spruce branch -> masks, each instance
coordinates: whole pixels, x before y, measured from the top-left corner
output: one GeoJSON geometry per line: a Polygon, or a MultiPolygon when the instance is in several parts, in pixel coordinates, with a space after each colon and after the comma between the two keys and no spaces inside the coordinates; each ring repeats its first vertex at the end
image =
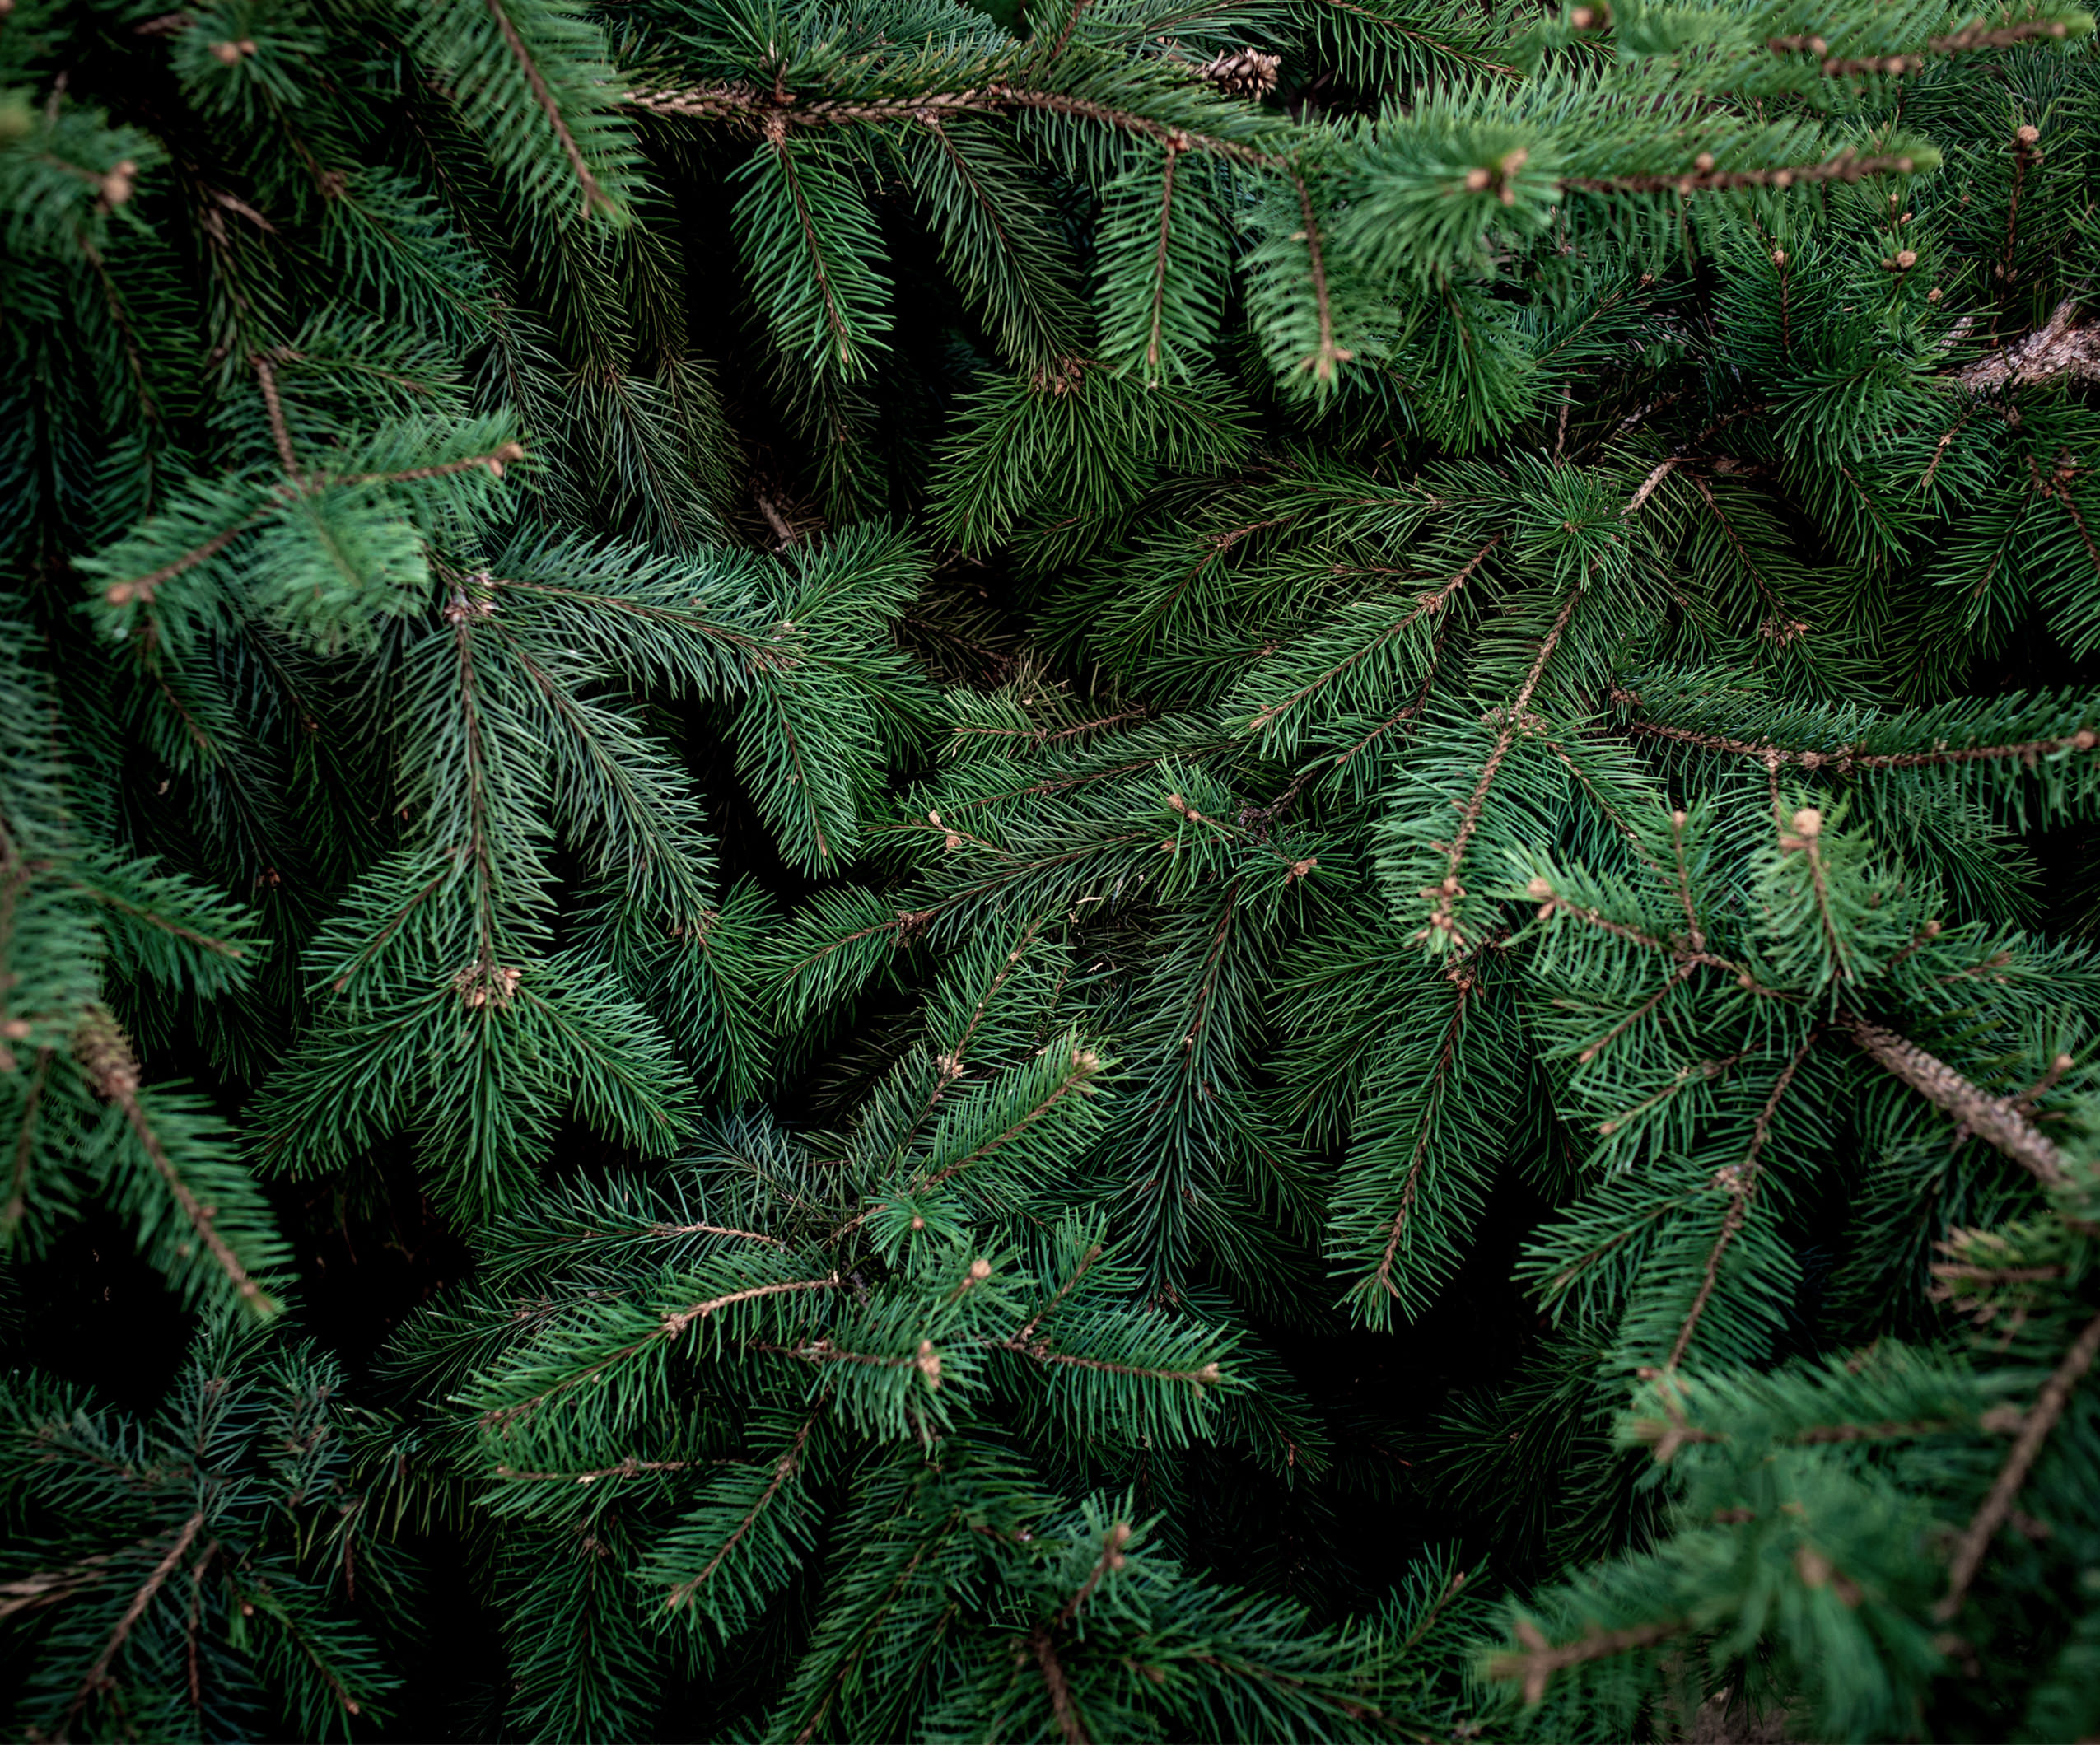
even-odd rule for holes
{"type": "Polygon", "coordinates": [[[1314,351],[1299,363],[1298,369],[1309,373],[1315,383],[1325,385],[1336,379],[1341,364],[1352,361],[1354,354],[1337,343],[1331,294],[1322,243],[1319,221],[1304,174],[1294,168],[1290,174],[1300,205],[1318,338],[1314,351]]]}
{"type": "Polygon", "coordinates": [[[1959,1612],[1995,1534],[2006,1519],[2032,1467],[2069,1402],[2074,1388],[2100,1355],[2100,1317],[2096,1317],[2081,1329],[2025,1416],[2014,1444],[1989,1492],[1957,1543],[1950,1565],[1947,1592],[1935,1607],[1934,1616],[1950,1621],[1959,1612]]]}
{"type": "Polygon", "coordinates": [[[1552,1645],[1533,1621],[1521,1618],[1514,1628],[1524,1652],[1496,1656],[1488,1663],[1489,1677],[1500,1680],[1521,1680],[1524,1701],[1530,1705],[1542,1701],[1549,1682],[1556,1673],[1572,1667],[1659,1645],[1692,1629],[1690,1621],[1677,1620],[1631,1626],[1611,1631],[1595,1631],[1577,1640],[1560,1645],[1552,1645]]]}
{"type": "MultiPolygon", "coordinates": [[[[1715,1289],[1726,1249],[1745,1223],[1762,1175],[1763,1152],[1769,1138],[1772,1122],[1798,1072],[1821,1035],[1819,1029],[1811,1029],[1782,1071],[1754,1122],[1749,1145],[1741,1164],[1717,1172],[1715,1183],[1729,1195],[1730,1205],[1703,1265],[1699,1288],[1680,1327],[1663,1368],[1666,1373],[1675,1370],[1686,1352],[1715,1289]]],[[[1659,1446],[1656,1459],[1667,1461],[1668,1453],[1659,1446]]]]}
{"type": "Polygon", "coordinates": [[[272,436],[287,480],[295,489],[302,486],[302,474],[292,440],[275,376],[274,367],[268,357],[259,352],[252,355],[250,361],[264,400],[272,436]]]}
{"type": "Polygon", "coordinates": [[[504,0],[486,0],[487,7],[496,22],[504,45],[525,78],[533,97],[559,143],[581,190],[583,216],[587,218],[598,211],[611,216],[617,209],[584,158],[576,139],[554,97],[538,60],[525,44],[504,0]]]}
{"type": "Polygon", "coordinates": [[[1318,3],[1349,16],[1360,18],[1371,25],[1448,57],[1472,69],[1510,78],[1523,77],[1519,68],[1489,60],[1477,53],[1413,27],[1388,13],[1360,3],[1360,0],[1317,0],[1318,3]]]}
{"type": "Polygon", "coordinates": [[[1127,1561],[1124,1549],[1132,1535],[1129,1523],[1118,1519],[1104,1533],[1100,1554],[1085,1579],[1054,1615],[1038,1622],[1029,1633],[1027,1642],[1035,1658],[1051,1700],[1055,1722],[1067,1745],[1090,1745],[1090,1737],[1085,1727],[1068,1676],[1055,1649],[1056,1634],[1076,1617],[1105,1578],[1124,1567],[1127,1561]]]}
{"type": "Polygon", "coordinates": [[[1478,829],[1488,796],[1518,733],[1524,727],[1528,703],[1583,595],[1583,586],[1579,582],[1569,593],[1547,636],[1542,642],[1514,699],[1503,712],[1496,740],[1471,793],[1460,809],[1460,826],[1444,848],[1446,875],[1439,884],[1419,893],[1431,904],[1427,927],[1413,936],[1416,943],[1435,940],[1440,934],[1454,946],[1468,941],[1455,917],[1456,905],[1466,893],[1458,877],[1472,839],[1478,829]]]}
{"type": "Polygon", "coordinates": [[[1862,772],[1928,768],[2015,760],[2030,767],[2039,759],[2067,752],[2089,753],[2100,747],[2100,731],[2084,726],[2069,734],[2028,740],[1967,747],[1937,746],[1927,752],[1868,753],[1849,743],[1829,751],[1792,748],[1772,743],[1740,740],[1634,718],[1625,722],[1621,730],[1631,735],[1687,744],[1705,751],[1747,757],[1769,768],[1797,767],[1810,770],[1827,768],[1841,776],[1862,772]]]}
{"type": "Polygon", "coordinates": [[[765,1512],[781,1490],[799,1471],[808,1441],[826,1407],[829,1397],[828,1393],[803,1421],[774,1465],[769,1481],[754,1504],[696,1576],[673,1588],[666,1598],[665,1610],[674,1612],[692,1603],[765,1512]]]}
{"type": "Polygon", "coordinates": [[[70,1726],[91,1698],[111,1688],[109,1670],[133,1630],[189,1549],[208,1519],[202,1509],[191,1514],[177,1533],[167,1551],[132,1598],[63,1715],[54,1738],[55,1745],[63,1745],[70,1726]]]}
{"type": "Polygon", "coordinates": [[[1913,156],[1860,154],[1847,149],[1830,160],[1767,169],[1732,170],[1696,167],[1676,174],[1652,174],[1607,177],[1565,176],[1556,184],[1567,191],[1607,194],[1675,194],[1764,188],[1783,191],[1797,184],[1851,185],[1889,174],[1908,175],[1919,167],[1913,156]]]}
{"type": "Polygon", "coordinates": [[[161,1134],[139,1101],[140,1075],[128,1042],[108,1012],[96,1006],[84,1015],[73,1036],[73,1052],[99,1094],[119,1111],[194,1235],[245,1308],[264,1318],[278,1313],[282,1305],[251,1276],[216,1225],[218,1207],[200,1201],[166,1147],[161,1134]]]}
{"type": "Polygon", "coordinates": [[[1375,1287],[1396,1301],[1402,1296],[1391,1276],[1413,1206],[1418,1183],[1427,1158],[1433,1122],[1448,1092],[1459,1036],[1475,986],[1472,975],[1460,973],[1451,977],[1454,991],[1452,1014],[1438,1048],[1419,1118],[1398,1206],[1388,1227],[1379,1263],[1371,1277],[1355,1288],[1367,1293],[1375,1287]]]}
{"type": "Polygon", "coordinates": [[[1422,618],[1439,615],[1454,595],[1466,586],[1491,550],[1501,543],[1502,534],[1491,537],[1464,565],[1439,587],[1417,595],[1410,608],[1372,640],[1276,702],[1263,705],[1250,719],[1249,730],[1262,730],[1341,680],[1422,618]]]}

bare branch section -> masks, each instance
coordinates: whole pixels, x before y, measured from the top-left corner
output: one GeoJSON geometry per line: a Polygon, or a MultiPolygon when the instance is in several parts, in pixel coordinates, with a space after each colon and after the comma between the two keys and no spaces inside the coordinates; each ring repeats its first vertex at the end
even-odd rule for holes
{"type": "Polygon", "coordinates": [[[1962,386],[1980,392],[2014,387],[2064,375],[2083,380],[2100,380],[2100,324],[2088,323],[2075,297],[2060,302],[2042,327],[1955,373],[1952,379],[1962,386]]]}
{"type": "Polygon", "coordinates": [[[2020,1112],[2016,1100],[1988,1096],[1953,1069],[1902,1037],[1864,1020],[1854,1020],[1848,1028],[1853,1040],[1883,1067],[1956,1119],[1960,1125],[2032,1173],[2047,1187],[2065,1186],[2070,1179],[2062,1155],[2020,1112]]]}

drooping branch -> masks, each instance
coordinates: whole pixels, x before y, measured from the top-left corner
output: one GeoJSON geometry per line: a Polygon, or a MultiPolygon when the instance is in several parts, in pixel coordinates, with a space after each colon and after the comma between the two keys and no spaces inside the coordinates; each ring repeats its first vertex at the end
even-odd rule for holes
{"type": "Polygon", "coordinates": [[[99,1008],[91,1008],[74,1035],[74,1052],[100,1094],[122,1111],[129,1127],[194,1234],[245,1304],[259,1315],[274,1315],[281,1306],[250,1274],[215,1225],[217,1208],[203,1203],[182,1176],[138,1099],[139,1070],[127,1040],[110,1015],[99,1008]]]}
{"type": "Polygon", "coordinates": [[[2100,1355],[2100,1316],[2083,1328],[2043,1387],[2024,1421],[1995,1481],[1956,1547],[1951,1563],[1948,1592],[1935,1608],[1935,1615],[1944,1621],[1957,1615],[1998,1529],[2003,1524],[2028,1472],[2078,1383],[2100,1355]]]}
{"type": "Polygon", "coordinates": [[[486,0],[490,12],[496,21],[506,48],[525,75],[534,97],[551,126],[581,185],[583,195],[583,213],[586,218],[595,210],[612,213],[615,207],[589,167],[536,60],[529,49],[501,0],[486,0]]]}

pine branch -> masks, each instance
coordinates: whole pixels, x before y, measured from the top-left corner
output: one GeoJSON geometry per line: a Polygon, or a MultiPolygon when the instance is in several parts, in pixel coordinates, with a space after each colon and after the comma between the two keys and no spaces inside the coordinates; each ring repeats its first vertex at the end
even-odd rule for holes
{"type": "Polygon", "coordinates": [[[74,1052],[100,1094],[119,1108],[196,1237],[241,1301],[258,1316],[276,1315],[282,1305],[250,1275],[216,1225],[217,1207],[200,1202],[169,1154],[138,1099],[139,1072],[128,1042],[110,1015],[97,1008],[85,1015],[73,1038],[74,1052]]]}
{"type": "Polygon", "coordinates": [[[60,1719],[54,1745],[63,1745],[69,1727],[91,1699],[110,1687],[108,1671],[133,1628],[186,1552],[207,1519],[201,1509],[189,1517],[159,1564],[134,1594],[60,1719]]]}
{"type": "Polygon", "coordinates": [[[1944,1621],[1955,1617],[1999,1528],[2004,1523],[2036,1458],[2068,1403],[2074,1388],[2100,1355],[2100,1317],[2096,1317],[2080,1331],[2023,1419],[2014,1444],[1992,1487],[1956,1545],[1949,1570],[1948,1592],[1936,1606],[1934,1615],[1944,1621]]]}
{"type": "Polygon", "coordinates": [[[697,1575],[673,1589],[666,1599],[665,1610],[674,1612],[691,1603],[716,1571],[750,1530],[784,1485],[798,1472],[808,1440],[825,1408],[828,1394],[804,1421],[775,1464],[772,1478],[755,1503],[697,1575]]]}
{"type": "Polygon", "coordinates": [[[1499,1655],[1489,1662],[1489,1676],[1496,1679],[1522,1680],[1524,1700],[1531,1705],[1542,1701],[1553,1674],[1572,1667],[1655,1645],[1687,1631],[1692,1626],[1683,1620],[1637,1626],[1608,1632],[1596,1632],[1574,1642],[1556,1646],[1551,1644],[1528,1619],[1519,1621],[1514,1629],[1525,1652],[1499,1655]]]}
{"type": "MultiPolygon", "coordinates": [[[[1701,1282],[1664,1365],[1665,1372],[1673,1371],[1683,1357],[1714,1292],[1726,1248],[1745,1223],[1762,1173],[1763,1150],[1769,1138],[1772,1120],[1799,1071],[1818,1039],[1820,1032],[1813,1028],[1783,1070],[1753,1125],[1751,1141],[1742,1164],[1717,1173],[1716,1182],[1730,1194],[1731,1204],[1702,1268],[1701,1282]]],[[[1659,1446],[1655,1458],[1666,1462],[1669,1453],[1659,1446]]]]}

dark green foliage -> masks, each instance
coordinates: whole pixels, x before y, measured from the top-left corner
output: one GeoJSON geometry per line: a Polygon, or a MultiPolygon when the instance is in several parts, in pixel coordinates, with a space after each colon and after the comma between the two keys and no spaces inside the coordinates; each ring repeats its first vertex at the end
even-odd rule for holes
{"type": "Polygon", "coordinates": [[[398,1678],[387,1668],[390,1641],[418,1598],[413,1578],[388,1542],[399,1526],[416,1447],[395,1421],[343,1404],[342,1367],[305,1344],[226,1324],[201,1337],[159,1412],[145,1422],[92,1404],[82,1388],[19,1374],[9,1380],[0,1411],[0,1475],[12,1523],[0,1601],[35,1644],[20,1715],[40,1736],[220,1738],[275,1730],[274,1715],[306,1738],[348,1737],[357,1716],[381,1717],[398,1678]]]}
{"type": "Polygon", "coordinates": [[[1729,1705],[1802,1738],[2072,1738],[2100,1727],[2100,966],[2092,950],[2100,734],[2092,20],[2068,8],[1097,1],[1029,10],[667,0],[250,0],[198,12],[17,0],[0,21],[0,1207],[12,1300],[4,1425],[11,1705],[37,1737],[524,1736],[555,1739],[1669,1738],[1729,1705]],[[190,1356],[172,1380],[102,1285],[110,1243],[129,1245],[190,1356]]]}

